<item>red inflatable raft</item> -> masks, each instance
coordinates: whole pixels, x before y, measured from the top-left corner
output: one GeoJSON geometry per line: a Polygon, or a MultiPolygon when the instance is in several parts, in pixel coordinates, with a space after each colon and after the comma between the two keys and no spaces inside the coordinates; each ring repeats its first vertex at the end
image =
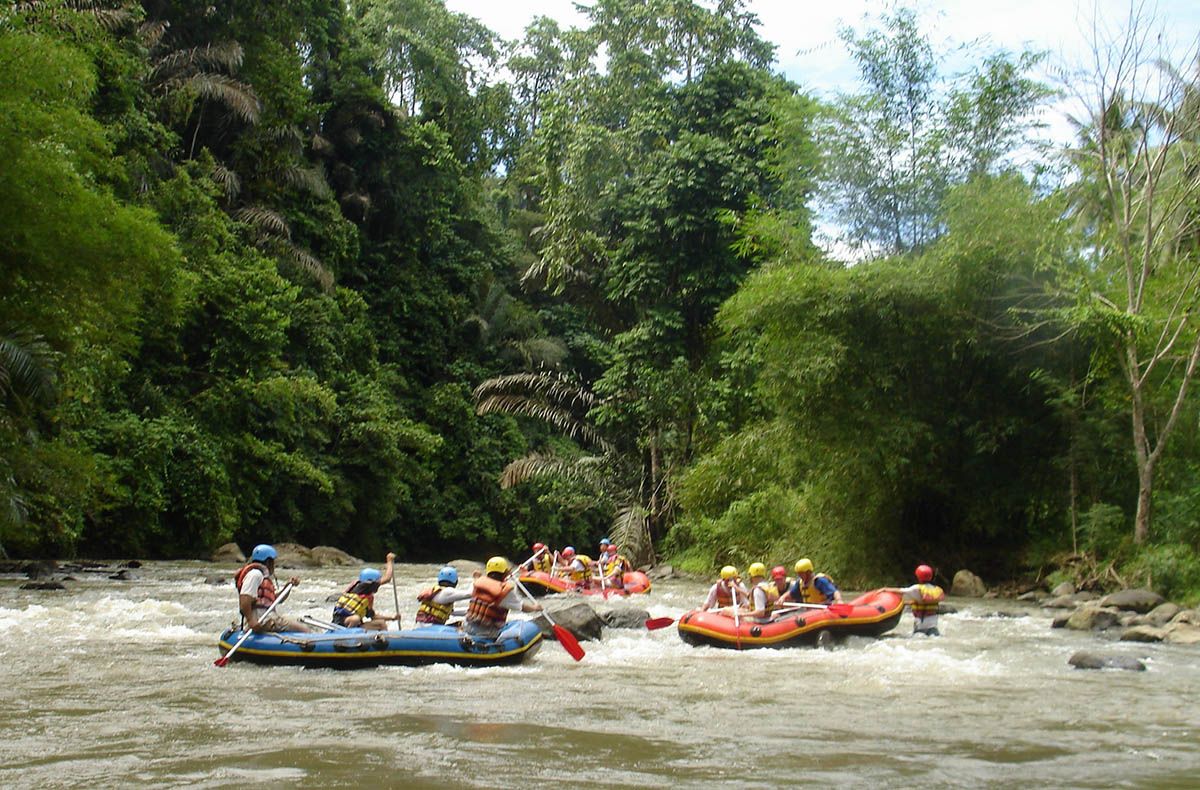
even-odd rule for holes
{"type": "Polygon", "coordinates": [[[535,596],[568,592],[575,592],[585,595],[603,595],[607,597],[614,595],[625,595],[647,593],[651,588],[651,582],[644,572],[634,571],[623,574],[623,589],[617,589],[611,586],[606,586],[602,589],[598,579],[585,585],[566,579],[552,576],[542,571],[527,571],[519,577],[522,584],[535,596]]]}
{"type": "Polygon", "coordinates": [[[879,636],[895,627],[903,614],[903,603],[899,594],[883,591],[872,591],[844,605],[835,605],[831,608],[783,608],[771,623],[761,624],[740,616],[736,626],[732,615],[722,611],[693,610],[679,618],[677,626],[680,637],[689,644],[742,649],[787,647],[813,645],[824,632],[837,635],[879,636]]]}

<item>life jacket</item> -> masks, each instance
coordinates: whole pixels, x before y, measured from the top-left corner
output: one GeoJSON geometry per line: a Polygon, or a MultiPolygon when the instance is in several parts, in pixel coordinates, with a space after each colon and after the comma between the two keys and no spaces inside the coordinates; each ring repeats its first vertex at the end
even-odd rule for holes
{"type": "Polygon", "coordinates": [[[548,551],[544,551],[543,553],[531,562],[529,567],[531,571],[540,571],[548,574],[552,572],[554,563],[552,555],[548,551]]]}
{"type": "Polygon", "coordinates": [[[567,576],[573,581],[582,583],[588,579],[590,574],[590,568],[593,561],[588,555],[576,554],[572,563],[567,569],[567,576]],[[582,567],[581,569],[575,567],[575,563],[579,563],[582,567]]]}
{"type": "Polygon", "coordinates": [[[349,586],[339,597],[335,603],[334,609],[335,615],[340,614],[343,618],[355,616],[365,619],[373,613],[373,603],[374,595],[358,592],[360,583],[356,581],[349,586]]]}
{"type": "Polygon", "coordinates": [[[942,588],[936,585],[928,583],[917,584],[917,590],[921,596],[920,601],[909,601],[912,614],[918,619],[924,619],[931,616],[937,616],[939,609],[939,603],[944,599],[945,594],[942,588]]]}
{"type": "Polygon", "coordinates": [[[415,618],[417,623],[445,624],[453,611],[453,604],[439,604],[434,601],[435,596],[444,588],[440,586],[432,586],[418,595],[417,599],[420,603],[415,618]]]}
{"type": "Polygon", "coordinates": [[[807,585],[802,585],[803,596],[806,603],[821,604],[827,603],[825,595],[816,587],[815,583],[816,579],[821,578],[828,580],[832,585],[832,579],[824,573],[816,573],[807,585]]]}
{"type": "Polygon", "coordinates": [[[257,569],[263,573],[263,579],[258,589],[254,606],[263,609],[270,607],[276,599],[276,591],[274,583],[265,565],[255,562],[250,562],[243,567],[234,575],[234,584],[240,595],[241,586],[244,578],[251,570],[257,569]]]}
{"type": "MultiPolygon", "coordinates": [[[[755,589],[763,589],[765,597],[765,615],[769,616],[774,609],[777,601],[780,595],[773,581],[767,580],[756,585],[755,589]]],[[[753,605],[753,594],[754,590],[751,590],[751,605],[753,605]]]]}
{"type": "Polygon", "coordinates": [[[487,576],[481,576],[474,581],[472,592],[465,618],[468,623],[499,628],[507,621],[508,611],[500,604],[513,588],[512,583],[503,583],[487,576]]]}
{"type": "Polygon", "coordinates": [[[727,607],[733,605],[733,596],[730,586],[724,583],[724,581],[718,581],[716,584],[716,602],[719,607],[727,607]]]}
{"type": "Polygon", "coordinates": [[[629,561],[622,555],[617,554],[602,556],[601,561],[603,564],[602,574],[607,578],[615,577],[622,574],[629,565],[629,561]]]}

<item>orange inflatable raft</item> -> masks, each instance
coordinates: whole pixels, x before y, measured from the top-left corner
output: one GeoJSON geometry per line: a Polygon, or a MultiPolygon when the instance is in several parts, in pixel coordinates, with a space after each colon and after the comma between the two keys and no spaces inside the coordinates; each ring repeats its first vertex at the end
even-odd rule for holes
{"type": "Polygon", "coordinates": [[[732,615],[724,611],[693,610],[679,618],[677,628],[681,639],[690,644],[740,649],[789,647],[814,645],[824,632],[839,636],[852,635],[876,637],[897,626],[903,612],[903,601],[898,594],[880,590],[867,593],[846,604],[827,607],[808,605],[804,608],[782,608],[770,623],[761,624],[740,616],[736,625],[732,615]]]}
{"type": "Polygon", "coordinates": [[[552,576],[542,571],[529,571],[523,573],[519,578],[532,595],[537,596],[568,592],[575,592],[586,595],[603,595],[605,596],[639,594],[650,592],[651,582],[644,572],[634,571],[623,574],[623,588],[619,589],[609,586],[602,587],[597,579],[585,585],[566,579],[552,576]]]}

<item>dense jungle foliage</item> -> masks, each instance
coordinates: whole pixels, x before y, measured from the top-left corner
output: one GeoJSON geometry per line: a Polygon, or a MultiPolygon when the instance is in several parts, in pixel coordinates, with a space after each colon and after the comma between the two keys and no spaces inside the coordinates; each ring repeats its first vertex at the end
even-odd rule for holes
{"type": "Polygon", "coordinates": [[[414,560],[522,549],[534,540],[589,545],[610,532],[640,561],[666,557],[691,570],[807,556],[850,585],[896,580],[919,561],[997,579],[1059,572],[1143,582],[1183,597],[1200,591],[1200,438],[1192,382],[1198,359],[1200,86],[1194,61],[1160,68],[1146,48],[1119,50],[1125,68],[1074,76],[1094,97],[1067,152],[1035,146],[1039,117],[1056,88],[1034,78],[1041,53],[982,52],[965,72],[948,75],[915,13],[901,9],[841,38],[862,68],[859,92],[823,102],[782,77],[744,0],[595,0],[581,30],[539,18],[513,43],[435,0],[212,0],[26,0],[0,9],[0,540],[11,556],[205,557],[218,544],[292,540],[414,560]],[[818,245],[821,225],[836,228],[842,263],[818,245]]]}

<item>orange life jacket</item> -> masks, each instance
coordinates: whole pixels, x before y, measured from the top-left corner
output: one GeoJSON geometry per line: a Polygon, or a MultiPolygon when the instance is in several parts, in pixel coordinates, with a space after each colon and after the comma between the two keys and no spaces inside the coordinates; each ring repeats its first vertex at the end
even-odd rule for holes
{"type": "Polygon", "coordinates": [[[508,611],[500,604],[513,588],[512,583],[503,583],[487,576],[481,576],[473,582],[472,596],[469,601],[465,620],[472,624],[499,628],[507,621],[508,611]]]}
{"type": "Polygon", "coordinates": [[[719,607],[727,607],[733,605],[733,597],[730,586],[721,581],[716,583],[717,591],[716,602],[719,607]]]}
{"type": "Polygon", "coordinates": [[[921,596],[920,601],[910,601],[910,607],[914,616],[919,619],[924,619],[933,615],[937,615],[939,610],[939,604],[945,597],[943,589],[936,585],[925,583],[917,584],[917,589],[921,596]]]}
{"type": "Polygon", "coordinates": [[[445,587],[439,586],[433,586],[418,594],[417,599],[420,603],[415,618],[416,622],[431,624],[445,624],[453,611],[453,604],[439,604],[434,602],[434,597],[445,587]]]}
{"type": "Polygon", "coordinates": [[[251,562],[242,567],[234,576],[234,584],[240,595],[242,582],[247,574],[252,570],[257,569],[263,573],[263,580],[258,589],[255,603],[255,607],[266,608],[271,606],[276,598],[276,591],[274,583],[265,565],[255,562],[251,562]]]}

